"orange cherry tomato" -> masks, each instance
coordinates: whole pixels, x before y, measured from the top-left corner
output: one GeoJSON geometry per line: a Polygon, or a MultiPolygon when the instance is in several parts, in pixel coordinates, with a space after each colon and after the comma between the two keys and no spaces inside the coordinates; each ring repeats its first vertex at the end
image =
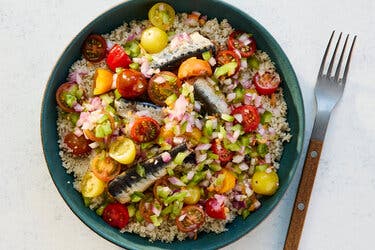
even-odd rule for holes
{"type": "Polygon", "coordinates": [[[149,81],[148,86],[148,94],[152,102],[153,102],[158,105],[162,106],[166,106],[165,100],[170,96],[174,94],[178,95],[180,87],[181,87],[181,82],[174,73],[167,71],[163,71],[159,73],[154,75],[149,81]]]}
{"type": "Polygon", "coordinates": [[[92,160],[90,166],[92,171],[95,175],[98,178],[105,182],[107,182],[113,179],[120,173],[121,169],[121,165],[116,161],[110,157],[104,152],[102,152],[102,153],[95,156],[92,160]]]}
{"type": "Polygon", "coordinates": [[[191,77],[200,76],[211,76],[212,74],[212,70],[210,65],[207,61],[200,59],[195,58],[197,57],[191,57],[184,61],[180,66],[178,70],[178,78],[183,79],[191,77]]]}
{"type": "Polygon", "coordinates": [[[139,143],[149,142],[157,138],[159,134],[160,130],[160,126],[157,121],[150,117],[141,117],[136,120],[131,128],[130,134],[131,134],[132,139],[139,143]]]}

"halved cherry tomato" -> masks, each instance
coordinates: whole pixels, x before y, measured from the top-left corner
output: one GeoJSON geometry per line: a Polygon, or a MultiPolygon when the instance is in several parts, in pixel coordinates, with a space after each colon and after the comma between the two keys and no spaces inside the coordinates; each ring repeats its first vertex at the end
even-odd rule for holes
{"type": "Polygon", "coordinates": [[[175,220],[177,227],[181,232],[197,232],[198,229],[202,226],[205,221],[205,214],[202,208],[196,205],[189,205],[182,208],[181,213],[175,220]]]}
{"type": "Polygon", "coordinates": [[[224,65],[230,62],[236,62],[237,64],[236,70],[231,74],[227,76],[231,76],[238,72],[241,63],[240,60],[239,56],[233,51],[231,50],[221,50],[223,51],[219,51],[216,57],[219,65],[224,65]]]}
{"type": "Polygon", "coordinates": [[[55,97],[56,95],[56,101],[58,105],[63,111],[68,112],[75,112],[73,105],[77,102],[82,98],[83,94],[82,90],[79,89],[78,84],[74,83],[66,82],[59,86],[59,87],[56,92],[55,97]]]}
{"type": "Polygon", "coordinates": [[[162,204],[156,199],[144,198],[139,203],[139,210],[141,215],[144,220],[150,223],[152,223],[152,221],[150,217],[154,214],[152,210],[152,206],[156,206],[160,208],[162,208],[162,204]]]}
{"type": "Polygon", "coordinates": [[[149,81],[148,86],[148,94],[152,102],[156,104],[161,106],[165,106],[166,105],[165,101],[170,95],[174,94],[178,95],[180,87],[181,87],[181,83],[180,81],[174,73],[167,71],[163,71],[159,73],[154,75],[149,81]]]}
{"type": "Polygon", "coordinates": [[[159,179],[155,181],[153,188],[153,193],[155,198],[159,201],[161,201],[159,196],[158,195],[157,189],[159,186],[164,187],[169,187],[171,186],[170,182],[169,182],[167,177],[166,176],[164,177],[159,179]]]}
{"type": "Polygon", "coordinates": [[[210,65],[207,61],[200,59],[195,58],[197,57],[192,57],[190,58],[189,58],[183,62],[181,64],[178,70],[178,78],[183,79],[191,77],[200,76],[211,76],[212,74],[212,70],[210,65]]]}
{"type": "Polygon", "coordinates": [[[185,196],[184,201],[185,204],[193,205],[197,203],[200,199],[201,195],[201,189],[199,186],[195,185],[191,186],[187,186],[186,188],[182,187],[184,188],[182,189],[187,191],[187,196],[185,196]]]}
{"type": "Polygon", "coordinates": [[[123,136],[119,136],[110,145],[109,152],[109,156],[113,158],[113,159],[122,164],[131,164],[135,160],[136,154],[136,148],[134,142],[129,138],[123,136]]]}
{"type": "Polygon", "coordinates": [[[106,54],[107,45],[105,40],[101,35],[95,34],[90,34],[86,39],[83,44],[82,48],[82,52],[85,59],[91,62],[98,62],[105,58],[106,54]]]}
{"type": "Polygon", "coordinates": [[[222,164],[228,163],[228,162],[232,160],[233,156],[233,153],[225,148],[223,146],[220,140],[219,139],[215,139],[212,143],[211,150],[212,148],[213,153],[219,156],[219,159],[222,164]]]}
{"type": "Polygon", "coordinates": [[[260,121],[260,116],[256,107],[251,105],[244,105],[234,109],[232,112],[232,115],[239,114],[242,116],[242,121],[241,123],[246,133],[256,130],[260,121]]]}
{"type": "Polygon", "coordinates": [[[238,50],[241,55],[241,56],[246,58],[251,56],[252,55],[256,52],[256,43],[254,38],[244,32],[240,31],[233,31],[230,35],[228,39],[228,48],[231,50],[238,50]]]}
{"type": "Polygon", "coordinates": [[[105,182],[107,182],[113,179],[120,173],[121,169],[121,165],[110,157],[103,151],[103,152],[95,156],[92,160],[90,164],[91,169],[95,176],[105,182]]]}
{"type": "Polygon", "coordinates": [[[94,173],[90,171],[89,170],[83,177],[80,184],[81,184],[81,192],[84,197],[86,197],[90,198],[95,197],[103,193],[106,184],[103,181],[96,177],[94,173]]]}
{"type": "Polygon", "coordinates": [[[131,69],[124,69],[124,70],[117,74],[116,86],[118,91],[121,95],[122,97],[127,98],[135,98],[140,96],[146,92],[147,88],[147,81],[145,77],[138,71],[131,69]]]}
{"type": "Polygon", "coordinates": [[[216,198],[212,197],[205,202],[205,211],[207,214],[209,216],[216,219],[220,219],[225,220],[226,218],[225,206],[223,202],[219,202],[216,198]]]}
{"type": "Polygon", "coordinates": [[[167,30],[173,25],[175,16],[175,12],[173,8],[173,7],[168,4],[161,2],[151,6],[153,7],[149,10],[148,15],[150,22],[155,26],[162,29],[167,30]]]}
{"type": "Polygon", "coordinates": [[[111,90],[112,86],[113,78],[113,73],[109,70],[101,68],[97,68],[94,75],[93,92],[94,95],[99,95],[107,92],[111,90]]]}
{"type": "Polygon", "coordinates": [[[224,175],[224,178],[222,184],[216,191],[221,194],[223,194],[230,191],[234,188],[236,183],[236,179],[232,172],[226,169],[222,169],[219,173],[224,175]]]}
{"type": "Polygon", "coordinates": [[[69,132],[64,138],[64,143],[71,149],[73,154],[77,156],[79,156],[90,152],[91,150],[90,146],[88,145],[92,142],[88,140],[82,135],[80,136],[79,137],[72,132],[69,132]]]}
{"type": "Polygon", "coordinates": [[[160,127],[157,121],[150,117],[141,117],[136,120],[131,128],[130,134],[131,134],[132,139],[139,143],[149,142],[155,139],[156,139],[159,134],[160,130],[160,127]]]}
{"type": "MultiPolygon", "coordinates": [[[[94,131],[86,129],[84,129],[83,132],[84,134],[89,140],[98,142],[102,142],[104,139],[105,138],[106,138],[110,135],[108,135],[104,137],[97,137],[95,133],[95,128],[94,131]]],[[[115,123],[114,119],[110,113],[103,111],[104,115],[106,115],[108,117],[108,121],[109,121],[112,132],[114,131],[115,127],[115,123]]],[[[105,122],[107,122],[106,120],[105,122]]]]}
{"type": "Polygon", "coordinates": [[[121,229],[125,227],[128,223],[129,221],[129,213],[127,207],[119,203],[113,203],[109,204],[104,208],[102,216],[103,220],[111,226],[117,228],[121,229]]]}
{"type": "Polygon", "coordinates": [[[278,73],[274,72],[272,73],[267,71],[261,75],[257,72],[254,76],[252,80],[252,82],[255,86],[256,89],[259,94],[264,95],[270,95],[276,91],[280,83],[280,77],[278,73]]]}
{"type": "Polygon", "coordinates": [[[130,58],[125,51],[123,47],[118,44],[115,44],[109,52],[106,60],[108,67],[113,71],[115,71],[117,67],[127,68],[131,62],[131,60],[130,58]]]}

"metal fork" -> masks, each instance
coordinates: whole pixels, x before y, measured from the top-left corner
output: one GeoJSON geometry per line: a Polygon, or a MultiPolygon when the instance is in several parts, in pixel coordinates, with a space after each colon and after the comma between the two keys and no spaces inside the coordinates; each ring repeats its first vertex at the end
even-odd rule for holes
{"type": "Polygon", "coordinates": [[[326,72],[324,73],[326,64],[326,60],[335,31],[333,31],[324,54],[320,68],[315,89],[315,94],[317,105],[317,111],[305,161],[295,201],[289,227],[284,246],[284,250],[291,250],[298,249],[309,202],[316,174],[324,140],[331,112],[340,99],[343,93],[347,79],[352,52],[357,36],[354,36],[349,53],[346,60],[344,72],[340,72],[349,37],[347,34],[335,71],[333,72],[337,52],[342,36],[342,32],[340,34],[326,72]]]}

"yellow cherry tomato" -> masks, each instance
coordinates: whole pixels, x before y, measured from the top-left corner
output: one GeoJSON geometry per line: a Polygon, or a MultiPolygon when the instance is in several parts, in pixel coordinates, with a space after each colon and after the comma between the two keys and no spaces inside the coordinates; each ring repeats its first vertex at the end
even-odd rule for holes
{"type": "Polygon", "coordinates": [[[199,142],[202,136],[202,134],[201,130],[195,127],[192,130],[192,132],[185,132],[185,135],[188,140],[194,145],[197,145],[199,142]]]}
{"type": "Polygon", "coordinates": [[[130,164],[134,161],[136,154],[136,148],[134,142],[130,139],[126,137],[120,136],[115,141],[110,144],[109,152],[109,156],[115,160],[122,164],[130,164]]]}
{"type": "Polygon", "coordinates": [[[145,30],[144,30],[141,36],[141,46],[149,53],[154,54],[152,53],[157,53],[163,50],[167,45],[168,41],[168,37],[167,33],[159,28],[155,27],[151,27],[145,30]]]}
{"type": "Polygon", "coordinates": [[[90,198],[95,197],[99,195],[104,191],[105,187],[105,182],[96,177],[94,173],[90,171],[84,175],[82,180],[81,181],[81,192],[84,197],[86,197],[90,198]]]}
{"type": "Polygon", "coordinates": [[[187,196],[185,196],[184,201],[185,204],[193,205],[197,203],[200,199],[201,195],[201,191],[199,187],[197,186],[189,186],[185,189],[187,192],[187,196]]]}
{"type": "Polygon", "coordinates": [[[149,10],[148,15],[150,22],[155,26],[161,29],[166,30],[167,30],[173,25],[175,16],[175,12],[173,8],[173,7],[168,4],[161,2],[151,6],[153,7],[149,10]]]}
{"type": "Polygon", "coordinates": [[[219,191],[217,192],[223,194],[227,192],[232,190],[235,186],[236,180],[235,176],[228,170],[224,169],[222,171],[221,169],[221,174],[224,174],[224,179],[222,184],[220,188],[216,191],[219,191]]]}
{"type": "Polygon", "coordinates": [[[255,172],[252,178],[251,185],[254,192],[259,194],[266,195],[273,195],[277,190],[279,186],[279,179],[277,173],[273,171],[269,172],[265,171],[261,171],[259,172],[255,172]]]}
{"type": "Polygon", "coordinates": [[[99,68],[95,71],[94,78],[93,95],[99,95],[107,92],[111,90],[112,86],[113,78],[113,73],[110,71],[105,69],[99,68]]]}
{"type": "Polygon", "coordinates": [[[92,160],[90,164],[90,168],[91,170],[95,175],[97,177],[102,180],[102,181],[107,182],[113,179],[120,173],[121,169],[121,164],[116,161],[110,157],[103,150],[103,152],[95,156],[92,160]]]}

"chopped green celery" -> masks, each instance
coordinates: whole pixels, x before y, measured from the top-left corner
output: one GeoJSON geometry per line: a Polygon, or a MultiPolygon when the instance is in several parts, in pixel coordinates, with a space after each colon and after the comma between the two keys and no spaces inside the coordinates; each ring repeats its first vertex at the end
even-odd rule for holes
{"type": "Polygon", "coordinates": [[[112,129],[109,121],[105,121],[104,123],[100,124],[95,127],[95,136],[99,138],[103,138],[111,134],[112,133],[112,129]]]}
{"type": "Polygon", "coordinates": [[[199,141],[202,143],[206,143],[204,144],[210,143],[210,139],[208,137],[202,136],[199,141]]]}
{"type": "Polygon", "coordinates": [[[83,198],[84,204],[86,207],[90,205],[91,201],[91,198],[82,196],[83,198]]]}
{"type": "Polygon", "coordinates": [[[245,180],[246,176],[246,175],[243,174],[239,174],[237,179],[239,183],[240,182],[241,182],[245,180]]]}
{"type": "Polygon", "coordinates": [[[197,171],[202,171],[204,169],[205,165],[205,164],[206,163],[202,162],[198,164],[196,170],[197,171]]]}
{"type": "Polygon", "coordinates": [[[216,163],[212,163],[208,165],[210,170],[211,170],[216,172],[221,170],[222,169],[220,165],[221,164],[216,163]]]}
{"type": "Polygon", "coordinates": [[[250,211],[248,209],[244,209],[241,215],[242,215],[242,218],[245,219],[250,215],[250,211]]]}
{"type": "Polygon", "coordinates": [[[183,134],[186,132],[187,122],[187,121],[183,123],[182,124],[180,127],[180,133],[183,134]]]}
{"type": "Polygon", "coordinates": [[[194,185],[196,185],[203,180],[206,176],[207,172],[205,171],[203,172],[196,172],[193,178],[189,184],[194,185]]]}
{"type": "Polygon", "coordinates": [[[256,158],[258,155],[257,151],[252,151],[254,150],[250,151],[249,155],[250,155],[251,158],[256,158]]]}
{"type": "Polygon", "coordinates": [[[264,124],[262,125],[267,124],[271,121],[272,115],[272,113],[268,111],[266,111],[262,114],[261,118],[261,122],[260,120],[261,124],[264,124]]]}
{"type": "Polygon", "coordinates": [[[159,14],[161,17],[163,24],[168,24],[170,21],[170,17],[166,11],[160,11],[159,14]]]}
{"type": "Polygon", "coordinates": [[[79,119],[79,115],[80,117],[79,113],[75,113],[75,112],[73,113],[69,113],[68,116],[68,121],[69,119],[74,127],[79,119]]]}
{"type": "Polygon", "coordinates": [[[140,53],[141,51],[138,42],[134,40],[127,42],[124,46],[125,51],[129,56],[133,58],[138,56],[140,53]]]}
{"type": "Polygon", "coordinates": [[[166,204],[169,204],[175,201],[181,201],[186,197],[187,193],[187,191],[183,190],[185,191],[182,191],[175,193],[164,200],[165,205],[166,204]]]}
{"type": "Polygon", "coordinates": [[[158,197],[165,199],[166,199],[171,192],[172,191],[169,187],[157,186],[157,193],[158,197]]]}
{"type": "Polygon", "coordinates": [[[173,218],[177,217],[180,213],[184,203],[181,201],[177,201],[173,203],[172,212],[171,211],[172,217],[173,218]]]}
{"type": "Polygon", "coordinates": [[[225,64],[221,66],[216,68],[214,74],[215,77],[218,78],[222,76],[231,75],[235,73],[238,63],[233,61],[225,64]]]}
{"type": "Polygon", "coordinates": [[[115,114],[116,112],[114,108],[110,105],[107,105],[105,108],[106,111],[110,113],[115,114]]]}
{"type": "Polygon", "coordinates": [[[144,198],[145,196],[143,193],[139,192],[133,192],[135,193],[131,194],[131,201],[134,202],[138,202],[144,198]]]}
{"type": "Polygon", "coordinates": [[[176,156],[173,162],[177,165],[182,165],[184,160],[190,153],[191,152],[179,152],[176,156]]]}
{"type": "Polygon", "coordinates": [[[174,173],[173,168],[169,167],[166,168],[166,169],[169,176],[174,176],[174,173]]]}
{"type": "Polygon", "coordinates": [[[268,164],[263,164],[255,166],[255,172],[263,172],[268,168],[268,164]]]}
{"type": "Polygon", "coordinates": [[[254,56],[249,57],[248,60],[248,65],[250,68],[258,70],[259,69],[260,63],[258,59],[253,55],[254,56]]]}
{"type": "Polygon", "coordinates": [[[137,222],[142,222],[143,220],[143,218],[140,212],[140,210],[137,210],[135,214],[137,222]]]}
{"type": "Polygon", "coordinates": [[[203,60],[207,61],[212,57],[211,52],[212,51],[206,51],[202,53],[202,56],[203,60]]]}
{"type": "Polygon", "coordinates": [[[112,97],[107,94],[103,94],[99,96],[103,102],[104,102],[108,104],[114,103],[113,102],[113,97],[112,97]]]}
{"type": "Polygon", "coordinates": [[[226,134],[227,136],[225,128],[222,126],[220,126],[218,134],[218,138],[221,139],[226,138],[226,134]]]}
{"type": "Polygon", "coordinates": [[[168,31],[167,33],[168,37],[171,37],[175,35],[177,33],[173,31],[168,31]]]}
{"type": "Polygon", "coordinates": [[[153,225],[157,227],[161,225],[162,221],[163,221],[162,218],[158,218],[158,216],[156,215],[151,215],[150,218],[152,222],[153,225]]]}
{"type": "Polygon", "coordinates": [[[145,55],[144,55],[146,59],[147,59],[150,63],[153,59],[151,55],[146,53],[145,55]]]}
{"type": "Polygon", "coordinates": [[[249,135],[244,135],[240,137],[240,144],[244,146],[248,146],[250,143],[250,139],[251,139],[249,135]]]}
{"type": "Polygon", "coordinates": [[[137,164],[136,168],[136,172],[137,172],[139,176],[144,177],[145,177],[145,171],[144,167],[140,164],[137,164]]]}
{"type": "Polygon", "coordinates": [[[142,150],[150,148],[152,146],[153,146],[154,143],[152,142],[147,142],[145,143],[141,143],[141,148],[142,150]]]}
{"type": "Polygon", "coordinates": [[[237,174],[241,174],[242,172],[242,171],[239,167],[239,165],[235,165],[233,168],[233,172],[237,174]]]}
{"type": "Polygon", "coordinates": [[[207,120],[204,125],[203,129],[203,133],[204,135],[209,137],[210,136],[212,135],[213,131],[213,121],[211,120],[207,120]]]}
{"type": "Polygon", "coordinates": [[[117,74],[121,73],[124,69],[121,67],[117,67],[115,70],[116,75],[117,74]]]}
{"type": "Polygon", "coordinates": [[[244,134],[243,128],[241,124],[234,124],[236,125],[232,126],[231,130],[234,131],[239,130],[240,131],[240,135],[244,134]]]}
{"type": "Polygon", "coordinates": [[[236,95],[235,99],[232,101],[235,103],[242,102],[243,99],[245,94],[245,89],[241,87],[236,87],[238,88],[235,88],[234,92],[236,95]]]}
{"type": "Polygon", "coordinates": [[[187,177],[187,175],[183,175],[183,177],[182,175],[180,179],[183,183],[187,184],[189,181],[187,177]]]}
{"type": "Polygon", "coordinates": [[[138,63],[132,62],[134,63],[129,64],[129,68],[136,70],[138,70],[140,66],[138,63]]]}
{"type": "Polygon", "coordinates": [[[165,103],[169,106],[173,104],[177,99],[177,95],[175,94],[171,94],[173,95],[168,96],[165,101],[165,103]]]}
{"type": "Polygon", "coordinates": [[[107,114],[103,114],[97,121],[97,123],[102,123],[108,120],[108,115],[107,114]]]}
{"type": "Polygon", "coordinates": [[[208,155],[208,159],[212,159],[217,160],[219,159],[219,156],[218,155],[211,152],[208,152],[207,155],[208,155]]]}
{"type": "Polygon", "coordinates": [[[171,83],[173,83],[177,81],[177,77],[172,76],[165,74],[163,74],[162,77],[167,81],[171,83]]]}
{"type": "Polygon", "coordinates": [[[225,148],[231,151],[239,151],[241,148],[241,146],[239,142],[238,141],[234,143],[230,143],[229,141],[225,139],[224,142],[224,148],[225,148]]]}
{"type": "Polygon", "coordinates": [[[214,182],[214,185],[217,186],[222,186],[223,182],[225,178],[225,174],[219,174],[217,178],[214,182]]]}
{"type": "Polygon", "coordinates": [[[162,210],[161,215],[163,216],[171,213],[173,208],[173,205],[170,205],[166,207],[162,210]]]}
{"type": "Polygon", "coordinates": [[[257,153],[262,157],[264,157],[268,152],[268,146],[264,143],[260,143],[262,144],[258,144],[257,147],[257,153]]]}
{"type": "Polygon", "coordinates": [[[115,100],[117,100],[121,98],[121,94],[119,93],[117,89],[114,90],[115,100]]]}
{"type": "Polygon", "coordinates": [[[136,211],[136,209],[134,205],[132,204],[128,205],[127,207],[129,215],[129,217],[133,217],[135,215],[136,211]]]}
{"type": "Polygon", "coordinates": [[[165,151],[171,150],[172,147],[173,146],[167,143],[163,143],[165,144],[162,144],[160,150],[165,151]]]}
{"type": "Polygon", "coordinates": [[[181,94],[185,96],[186,97],[190,95],[193,91],[194,89],[193,85],[186,83],[187,84],[183,84],[182,87],[181,94]]]}
{"type": "Polygon", "coordinates": [[[97,215],[101,216],[102,215],[104,210],[107,205],[108,204],[103,204],[99,206],[95,211],[97,215]]]}
{"type": "Polygon", "coordinates": [[[229,122],[233,122],[234,121],[234,117],[230,115],[226,114],[222,113],[224,114],[221,114],[221,118],[226,121],[229,122]]]}
{"type": "Polygon", "coordinates": [[[67,105],[68,105],[71,109],[76,102],[77,102],[77,98],[73,95],[69,94],[67,94],[64,96],[64,100],[67,105]]]}

